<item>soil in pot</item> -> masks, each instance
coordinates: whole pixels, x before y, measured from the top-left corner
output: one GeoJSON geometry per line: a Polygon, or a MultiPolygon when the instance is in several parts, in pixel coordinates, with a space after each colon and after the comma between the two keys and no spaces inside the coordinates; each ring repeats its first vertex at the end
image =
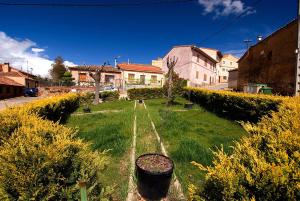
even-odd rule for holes
{"type": "Polygon", "coordinates": [[[158,200],[167,196],[172,177],[174,166],[173,161],[169,158],[165,156],[158,154],[146,154],[139,157],[136,161],[136,168],[137,182],[138,190],[141,196],[147,199],[154,200],[158,200]]]}

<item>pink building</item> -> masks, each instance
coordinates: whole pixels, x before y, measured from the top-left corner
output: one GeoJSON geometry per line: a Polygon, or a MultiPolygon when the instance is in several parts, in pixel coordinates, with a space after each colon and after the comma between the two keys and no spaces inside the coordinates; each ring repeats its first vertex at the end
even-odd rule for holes
{"type": "Polygon", "coordinates": [[[208,53],[197,47],[192,45],[184,45],[180,46],[174,46],[166,55],[163,59],[163,66],[162,70],[166,73],[168,72],[167,63],[167,57],[173,58],[174,56],[178,58],[178,61],[175,67],[175,71],[178,73],[181,78],[188,80],[188,86],[195,86],[195,87],[215,84],[218,82],[217,67],[218,61],[208,53]]]}

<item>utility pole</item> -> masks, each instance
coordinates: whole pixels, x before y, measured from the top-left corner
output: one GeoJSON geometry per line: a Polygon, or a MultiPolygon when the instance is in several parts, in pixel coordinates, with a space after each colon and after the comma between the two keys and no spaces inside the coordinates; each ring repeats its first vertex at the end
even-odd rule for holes
{"type": "Polygon", "coordinates": [[[300,92],[300,51],[299,53],[300,47],[300,0],[298,0],[298,32],[297,45],[297,49],[296,51],[297,55],[297,59],[295,73],[295,96],[299,96],[300,92]]]}
{"type": "Polygon", "coordinates": [[[253,41],[251,40],[248,39],[244,40],[245,45],[246,43],[247,50],[248,52],[250,45],[250,43],[253,41]]]}

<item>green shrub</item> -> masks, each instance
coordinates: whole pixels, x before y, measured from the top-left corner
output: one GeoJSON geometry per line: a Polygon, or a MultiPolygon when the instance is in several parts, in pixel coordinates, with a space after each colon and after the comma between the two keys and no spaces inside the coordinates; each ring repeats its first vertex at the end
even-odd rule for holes
{"type": "Polygon", "coordinates": [[[11,108],[0,112],[0,162],[1,166],[0,171],[0,200],[78,200],[80,196],[79,191],[78,181],[83,180],[87,182],[88,188],[89,200],[99,200],[103,192],[103,188],[100,183],[99,177],[101,171],[107,163],[107,159],[105,153],[93,152],[89,144],[76,138],[77,131],[63,126],[45,119],[55,120],[60,120],[66,115],[77,108],[80,97],[75,94],[67,94],[33,102],[25,105],[11,108]]]}
{"type": "Polygon", "coordinates": [[[264,116],[258,124],[246,123],[243,124],[244,128],[250,133],[250,136],[242,138],[241,142],[236,142],[231,155],[227,155],[221,150],[215,152],[215,158],[212,167],[207,167],[192,161],[201,171],[207,171],[206,178],[202,187],[190,185],[189,192],[189,200],[270,200],[274,201],[287,200],[300,200],[300,103],[300,97],[296,98],[286,98],[279,106],[278,112],[273,112],[269,115],[264,116]]]}
{"type": "MultiPolygon", "coordinates": [[[[80,140],[75,138],[76,131],[53,122],[41,118],[33,114],[20,113],[14,114],[4,112],[0,114],[2,119],[6,120],[8,129],[4,140],[2,135],[2,143],[0,147],[0,162],[1,166],[0,171],[0,200],[4,199],[11,200],[78,200],[79,196],[79,191],[78,180],[84,180],[88,183],[89,198],[92,200],[99,200],[102,187],[99,180],[99,173],[104,167],[106,163],[106,156],[102,153],[92,152],[89,145],[80,140]],[[10,117],[14,119],[9,122],[10,117]]],[[[2,128],[0,135],[4,134],[2,128]]]]}
{"type": "Polygon", "coordinates": [[[120,95],[118,91],[107,91],[100,93],[100,98],[104,101],[112,101],[119,100],[120,95]]]}
{"type": "Polygon", "coordinates": [[[261,117],[268,114],[272,111],[277,111],[279,105],[285,98],[278,96],[251,94],[238,93],[234,92],[220,91],[210,90],[195,88],[185,88],[184,97],[190,100],[195,103],[199,104],[209,110],[217,114],[230,119],[234,120],[238,120],[254,122],[258,122],[261,117]]]}
{"type": "Polygon", "coordinates": [[[133,88],[135,89],[130,89],[127,91],[128,95],[129,98],[133,100],[146,99],[151,99],[160,98],[164,97],[163,93],[163,89],[161,88],[136,88],[138,89],[133,88]]]}

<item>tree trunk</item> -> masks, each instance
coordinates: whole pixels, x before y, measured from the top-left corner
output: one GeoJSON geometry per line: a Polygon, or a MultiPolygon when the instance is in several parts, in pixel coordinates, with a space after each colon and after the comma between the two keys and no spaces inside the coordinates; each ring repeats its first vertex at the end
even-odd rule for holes
{"type": "Polygon", "coordinates": [[[99,104],[99,99],[100,83],[101,74],[100,72],[96,72],[95,76],[94,74],[95,78],[95,95],[94,104],[99,104]]]}
{"type": "Polygon", "coordinates": [[[169,73],[168,84],[169,85],[168,88],[168,101],[167,105],[172,105],[173,101],[172,92],[173,78],[173,73],[172,69],[169,73]]]}

